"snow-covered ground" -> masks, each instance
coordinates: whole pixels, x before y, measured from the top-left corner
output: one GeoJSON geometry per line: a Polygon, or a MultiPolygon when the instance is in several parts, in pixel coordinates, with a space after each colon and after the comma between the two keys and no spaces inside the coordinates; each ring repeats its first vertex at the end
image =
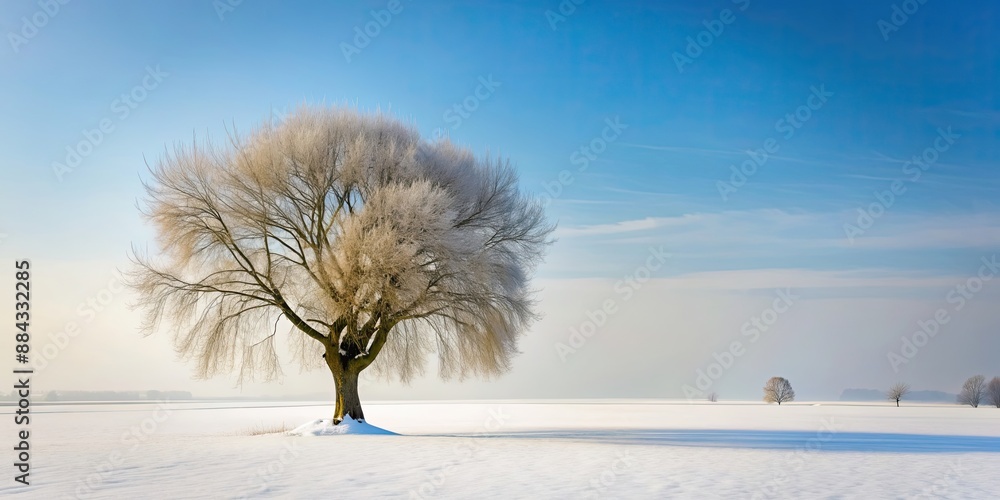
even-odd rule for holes
{"type": "MultiPolygon", "coordinates": [[[[0,497],[26,498],[608,498],[999,498],[1000,484],[1000,409],[962,407],[955,405],[822,404],[702,403],[647,401],[366,403],[367,422],[399,435],[252,435],[250,430],[323,426],[316,419],[330,418],[332,407],[313,403],[217,403],[33,405],[31,487],[14,487],[12,466],[0,488],[0,497]]],[[[4,419],[10,419],[11,407],[3,407],[4,419]]]]}

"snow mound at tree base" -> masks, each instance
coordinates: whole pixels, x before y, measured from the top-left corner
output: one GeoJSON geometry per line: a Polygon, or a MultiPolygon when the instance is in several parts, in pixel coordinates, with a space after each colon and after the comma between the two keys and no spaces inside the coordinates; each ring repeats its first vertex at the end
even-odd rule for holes
{"type": "Polygon", "coordinates": [[[346,417],[339,425],[333,425],[332,419],[320,419],[308,422],[288,432],[287,435],[300,436],[321,436],[346,434],[357,435],[397,435],[396,433],[371,425],[362,421],[360,422],[355,420],[350,417],[346,417]]]}

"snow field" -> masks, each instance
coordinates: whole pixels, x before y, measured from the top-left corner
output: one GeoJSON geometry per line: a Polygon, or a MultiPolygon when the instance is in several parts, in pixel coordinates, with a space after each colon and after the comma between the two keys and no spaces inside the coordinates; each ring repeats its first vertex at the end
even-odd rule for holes
{"type": "Polygon", "coordinates": [[[332,406],[313,403],[200,403],[76,405],[40,405],[32,417],[32,486],[18,489],[9,481],[0,486],[0,496],[16,498],[680,498],[993,498],[1000,487],[1000,410],[941,405],[891,407],[887,404],[789,404],[783,405],[630,401],[552,402],[495,401],[487,402],[367,403],[365,428],[375,426],[400,435],[291,436],[284,433],[249,435],[250,429],[274,427],[321,435],[332,406]]]}

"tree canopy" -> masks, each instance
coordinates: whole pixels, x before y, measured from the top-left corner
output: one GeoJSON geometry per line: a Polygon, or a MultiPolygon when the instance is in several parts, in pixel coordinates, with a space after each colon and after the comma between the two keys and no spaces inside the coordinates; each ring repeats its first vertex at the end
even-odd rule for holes
{"type": "Polygon", "coordinates": [[[491,375],[505,372],[517,350],[517,339],[535,317],[529,278],[542,255],[552,229],[539,202],[519,190],[516,171],[502,158],[480,158],[448,141],[423,142],[415,128],[383,114],[364,114],[344,108],[302,108],[279,124],[267,122],[243,137],[233,132],[224,148],[205,142],[177,146],[152,167],[142,211],[157,233],[158,254],[135,251],[130,283],[138,290],[147,334],[162,326],[172,329],[177,352],[197,362],[197,373],[205,377],[239,368],[240,380],[257,375],[270,379],[281,373],[274,342],[282,318],[290,323],[294,350],[306,367],[315,367],[336,357],[343,369],[357,372],[370,366],[405,381],[422,372],[429,354],[436,354],[442,376],[491,375]]]}

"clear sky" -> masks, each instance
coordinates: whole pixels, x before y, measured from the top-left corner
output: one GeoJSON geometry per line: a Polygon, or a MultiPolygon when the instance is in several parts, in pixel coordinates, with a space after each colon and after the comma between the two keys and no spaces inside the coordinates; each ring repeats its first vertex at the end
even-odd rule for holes
{"type": "MultiPolygon", "coordinates": [[[[499,380],[441,384],[429,376],[409,387],[371,382],[362,398],[569,397],[684,397],[685,385],[719,392],[721,398],[756,398],[770,375],[786,375],[804,398],[833,398],[845,387],[883,388],[900,379],[922,388],[956,391],[969,374],[1000,375],[1000,313],[993,306],[1000,293],[992,263],[1000,249],[997,158],[1000,154],[1000,6],[994,2],[894,1],[792,2],[749,0],[698,2],[436,2],[285,2],[204,0],[161,2],[6,2],[0,16],[0,153],[0,255],[5,263],[26,256],[35,262],[35,351],[55,342],[70,323],[81,329],[38,374],[41,389],[186,389],[201,395],[238,394],[231,380],[191,381],[191,367],[175,359],[165,336],[138,338],[136,315],[113,278],[126,264],[130,246],[152,241],[135,208],[146,169],[169,145],[207,136],[217,139],[308,103],[388,110],[432,137],[441,133],[479,153],[503,154],[517,164],[525,188],[548,200],[559,238],[537,274],[542,319],[525,338],[513,372],[499,380]],[[917,334],[941,309],[946,318],[932,336],[917,334]],[[589,337],[572,337],[590,322],[600,323],[589,337]],[[719,362],[708,384],[698,375],[719,362]]],[[[323,372],[301,374],[290,364],[283,384],[245,386],[242,394],[326,392],[333,381],[323,372]]],[[[12,271],[0,278],[11,289],[12,271]]]]}

